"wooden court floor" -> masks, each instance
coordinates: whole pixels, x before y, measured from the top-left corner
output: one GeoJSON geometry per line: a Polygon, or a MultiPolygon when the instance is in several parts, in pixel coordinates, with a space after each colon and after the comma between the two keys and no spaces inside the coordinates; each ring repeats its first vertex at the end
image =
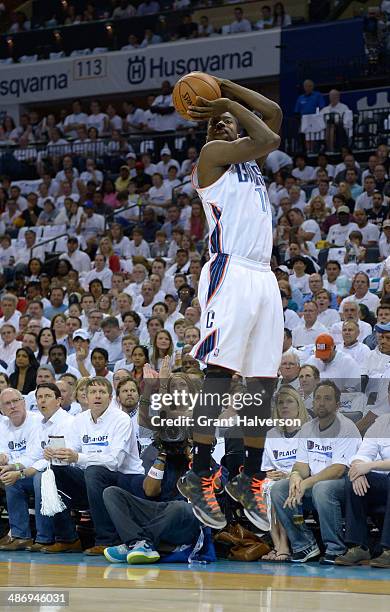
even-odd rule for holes
{"type": "Polygon", "coordinates": [[[104,558],[87,558],[79,554],[56,556],[37,554],[2,552],[0,556],[0,610],[39,610],[43,612],[58,612],[62,610],[103,612],[129,610],[136,605],[137,611],[182,610],[189,612],[224,612],[248,610],[273,611],[366,612],[370,608],[376,612],[390,612],[390,571],[365,568],[346,568],[322,567],[315,563],[298,566],[292,564],[236,563],[223,561],[205,566],[190,567],[183,564],[139,566],[116,565],[108,564],[104,558]],[[3,592],[8,591],[26,591],[39,589],[69,591],[69,606],[65,608],[54,606],[15,607],[5,605],[3,592]]]}

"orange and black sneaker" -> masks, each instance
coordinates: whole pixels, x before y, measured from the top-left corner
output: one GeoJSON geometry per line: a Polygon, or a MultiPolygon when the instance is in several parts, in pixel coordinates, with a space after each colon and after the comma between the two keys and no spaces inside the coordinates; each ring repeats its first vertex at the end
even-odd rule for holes
{"type": "Polygon", "coordinates": [[[245,515],[254,525],[263,531],[270,531],[270,524],[267,512],[267,504],[263,486],[265,481],[260,479],[255,475],[250,477],[242,472],[226,484],[225,490],[232,499],[242,504],[245,515]]]}
{"type": "Polygon", "coordinates": [[[192,505],[192,509],[195,516],[205,525],[215,529],[221,529],[227,525],[226,517],[222,513],[215,495],[215,479],[216,475],[210,474],[201,476],[190,470],[178,480],[177,487],[180,493],[189,500],[192,505]]]}

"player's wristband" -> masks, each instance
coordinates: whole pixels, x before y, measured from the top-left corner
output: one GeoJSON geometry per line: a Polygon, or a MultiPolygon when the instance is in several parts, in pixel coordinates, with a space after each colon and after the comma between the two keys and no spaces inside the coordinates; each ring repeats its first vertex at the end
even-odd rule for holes
{"type": "Polygon", "coordinates": [[[164,475],[164,471],[156,468],[153,466],[149,469],[148,476],[154,479],[161,480],[163,479],[164,475]]]}

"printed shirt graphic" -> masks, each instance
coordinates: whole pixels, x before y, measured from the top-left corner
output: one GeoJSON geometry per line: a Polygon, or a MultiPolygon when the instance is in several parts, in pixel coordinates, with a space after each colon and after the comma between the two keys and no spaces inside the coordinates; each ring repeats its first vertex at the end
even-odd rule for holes
{"type": "Polygon", "coordinates": [[[76,415],[72,426],[69,432],[70,447],[79,454],[77,465],[83,469],[91,465],[102,465],[112,471],[134,474],[143,473],[142,463],[139,456],[135,429],[129,416],[117,408],[110,406],[95,423],[89,410],[76,415]]]}
{"type": "Polygon", "coordinates": [[[304,425],[298,435],[298,441],[297,462],[307,463],[313,476],[331,465],[338,464],[349,466],[355,453],[361,441],[361,436],[355,424],[349,419],[340,414],[337,414],[334,423],[324,431],[320,431],[318,417],[304,425]]]}
{"type": "Polygon", "coordinates": [[[8,464],[21,463],[26,467],[30,467],[33,461],[32,457],[34,444],[39,434],[39,416],[28,412],[24,422],[20,427],[15,427],[9,419],[2,420],[0,426],[0,452],[9,456],[8,464]]]}
{"type": "Polygon", "coordinates": [[[285,438],[283,434],[275,427],[267,433],[263,457],[261,466],[261,470],[266,471],[277,470],[282,471],[287,473],[291,472],[293,466],[296,461],[298,442],[297,436],[289,438],[285,438]]]}

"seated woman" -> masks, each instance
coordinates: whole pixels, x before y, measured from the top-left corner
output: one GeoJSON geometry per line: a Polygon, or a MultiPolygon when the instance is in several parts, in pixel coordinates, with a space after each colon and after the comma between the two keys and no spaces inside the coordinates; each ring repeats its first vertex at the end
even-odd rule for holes
{"type": "Polygon", "coordinates": [[[48,363],[49,355],[49,351],[52,345],[57,343],[56,336],[53,328],[45,327],[40,330],[37,340],[38,346],[38,352],[37,359],[40,365],[44,365],[48,363]]]}
{"type": "MultiPolygon", "coordinates": [[[[265,471],[269,480],[269,489],[275,481],[288,478],[296,459],[297,445],[296,436],[303,424],[310,420],[307,410],[299,393],[298,393],[290,384],[281,387],[276,397],[276,401],[273,411],[272,419],[289,420],[296,420],[300,424],[276,426],[267,432],[261,470],[265,471]]],[[[290,561],[290,553],[287,535],[282,525],[278,520],[271,506],[271,535],[274,545],[273,551],[262,557],[262,560],[277,562],[290,561]]],[[[269,505],[271,503],[269,495],[267,496],[269,505]]]]}
{"type": "Polygon", "coordinates": [[[15,369],[9,378],[10,385],[15,389],[19,390],[24,395],[26,395],[36,388],[36,377],[39,364],[32,350],[27,347],[19,348],[16,352],[15,365],[15,369]]]}
{"type": "Polygon", "coordinates": [[[158,371],[160,370],[164,357],[169,357],[171,366],[173,363],[173,343],[172,338],[170,334],[167,330],[161,329],[163,330],[158,331],[154,338],[153,345],[153,350],[152,357],[151,361],[154,368],[158,371]]]}

